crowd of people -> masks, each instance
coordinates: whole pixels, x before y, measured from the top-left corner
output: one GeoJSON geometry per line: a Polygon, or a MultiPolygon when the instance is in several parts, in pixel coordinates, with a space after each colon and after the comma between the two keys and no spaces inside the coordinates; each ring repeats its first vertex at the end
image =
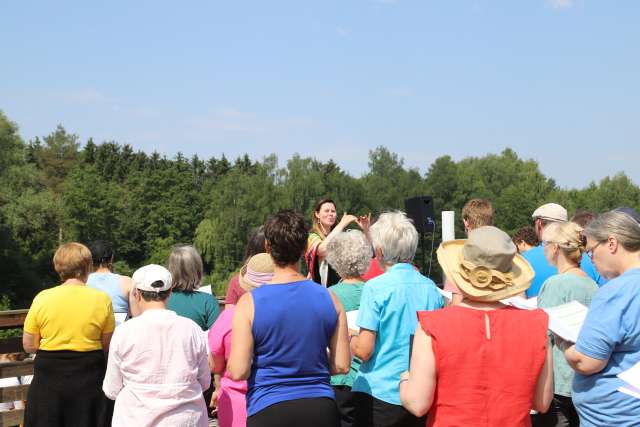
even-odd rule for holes
{"type": "Polygon", "coordinates": [[[436,255],[443,274],[443,291],[413,264],[419,236],[411,220],[402,212],[383,212],[373,222],[370,215],[339,215],[335,202],[325,198],[315,205],[310,223],[296,211],[286,210],[273,214],[248,238],[244,261],[230,281],[222,313],[212,295],[198,291],[203,279],[203,261],[194,246],[175,246],[164,265],[141,266],[130,278],[113,272],[114,252],[109,242],[61,244],[52,260],[63,284],[40,292],[34,299],[24,324],[24,351],[37,354],[25,412],[25,426],[207,426],[212,411],[221,427],[262,426],[348,427],[353,426],[640,426],[640,399],[618,390],[623,383],[617,376],[640,362],[640,215],[630,207],[599,214],[579,210],[570,219],[565,208],[550,202],[533,211],[531,223],[510,236],[493,225],[496,215],[489,200],[471,199],[461,211],[466,238],[441,243],[436,255]],[[575,301],[589,308],[576,343],[550,332],[547,309],[575,301]],[[504,302],[515,297],[539,307],[526,310],[504,302]]]}

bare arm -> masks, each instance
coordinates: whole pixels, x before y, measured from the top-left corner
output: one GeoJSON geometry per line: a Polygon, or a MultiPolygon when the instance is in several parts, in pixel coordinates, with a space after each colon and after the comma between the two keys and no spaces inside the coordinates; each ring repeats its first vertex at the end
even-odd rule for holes
{"type": "Polygon", "coordinates": [[[114,332],[109,332],[111,333],[103,333],[101,337],[102,348],[104,353],[108,354],[109,352],[109,348],[113,333],[114,332]]]}
{"type": "Polygon", "coordinates": [[[333,292],[329,292],[335,307],[338,317],[338,321],[332,337],[329,344],[329,366],[331,375],[340,374],[346,374],[350,368],[351,356],[349,348],[348,330],[345,311],[340,301],[333,292]]]}
{"type": "Polygon", "coordinates": [[[326,256],[327,246],[328,242],[335,236],[341,232],[351,223],[357,220],[356,216],[345,213],[340,221],[328,235],[324,239],[318,246],[317,250],[317,254],[320,258],[324,258],[326,256]]]}
{"type": "Polygon", "coordinates": [[[553,365],[552,348],[548,341],[547,343],[546,350],[545,362],[537,380],[535,393],[533,403],[533,409],[544,414],[548,410],[553,398],[553,365]]]}
{"type": "Polygon", "coordinates": [[[350,346],[352,354],[357,357],[364,361],[368,361],[372,354],[375,347],[375,343],[377,335],[375,331],[370,330],[363,328],[361,328],[358,336],[354,336],[351,341],[350,346]]]}
{"type": "Polygon", "coordinates": [[[36,353],[39,348],[40,344],[40,335],[37,333],[33,333],[23,332],[22,343],[23,341],[23,347],[26,353],[36,353]]]}
{"type": "MultiPolygon", "coordinates": [[[[127,296],[127,297],[130,302],[129,298],[131,291],[133,287],[133,283],[131,278],[126,276],[120,276],[121,280],[120,281],[120,285],[123,295],[127,296]]],[[[128,306],[129,304],[128,311],[129,316],[131,316],[131,308],[129,303],[128,306]]]]}
{"type": "Polygon", "coordinates": [[[215,374],[223,374],[226,367],[226,363],[223,355],[211,353],[209,355],[209,360],[211,372],[215,374]]]}
{"type": "Polygon", "coordinates": [[[246,293],[239,300],[233,317],[232,326],[232,342],[230,356],[227,365],[227,370],[231,378],[235,381],[246,380],[249,376],[251,371],[252,359],[254,348],[254,341],[252,333],[252,326],[254,311],[253,301],[250,293],[246,293]]]}
{"type": "Polygon", "coordinates": [[[413,350],[410,361],[410,370],[401,375],[400,390],[400,397],[403,407],[416,416],[420,417],[427,413],[433,402],[436,385],[436,369],[435,356],[432,348],[431,337],[424,332],[419,324],[416,329],[413,344],[413,350]]]}
{"type": "Polygon", "coordinates": [[[558,347],[563,351],[565,358],[570,366],[577,372],[583,375],[592,375],[599,372],[607,366],[608,360],[602,360],[593,358],[582,353],[576,350],[575,346],[565,341],[562,341],[559,337],[555,337],[558,347]]]}

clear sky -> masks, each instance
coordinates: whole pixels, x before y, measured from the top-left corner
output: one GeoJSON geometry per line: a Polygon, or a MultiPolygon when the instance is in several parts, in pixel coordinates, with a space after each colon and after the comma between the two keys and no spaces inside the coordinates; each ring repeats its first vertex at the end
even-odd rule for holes
{"type": "Polygon", "coordinates": [[[425,172],[433,159],[449,153],[455,160],[513,148],[521,157],[537,159],[543,172],[565,187],[581,187],[622,170],[640,185],[640,0],[493,0],[153,1],[0,1],[0,109],[19,125],[25,140],[51,133],[59,123],[82,139],[113,140],[150,152],[155,149],[172,157],[178,150],[187,155],[235,157],[246,152],[256,159],[273,152],[282,163],[294,153],[326,160],[330,158],[357,177],[367,169],[367,151],[382,144],[405,159],[405,164],[425,172]]]}

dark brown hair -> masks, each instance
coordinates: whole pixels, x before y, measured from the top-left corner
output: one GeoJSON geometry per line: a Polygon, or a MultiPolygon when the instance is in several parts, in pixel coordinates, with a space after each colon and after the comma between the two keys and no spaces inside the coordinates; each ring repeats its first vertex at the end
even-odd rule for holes
{"type": "Polygon", "coordinates": [[[593,220],[597,218],[597,214],[591,211],[582,209],[576,209],[575,214],[571,217],[570,221],[575,223],[579,225],[583,228],[590,224],[593,220]]]}
{"type": "Polygon", "coordinates": [[[265,238],[268,244],[270,254],[274,262],[277,266],[282,267],[298,262],[302,255],[306,246],[308,235],[308,226],[304,217],[299,213],[292,210],[283,210],[269,217],[266,222],[264,228],[265,238]]]}
{"type": "Polygon", "coordinates": [[[527,244],[531,246],[538,246],[539,242],[537,235],[534,228],[530,226],[525,226],[518,230],[513,236],[512,240],[516,246],[519,242],[523,241],[527,244]]]}

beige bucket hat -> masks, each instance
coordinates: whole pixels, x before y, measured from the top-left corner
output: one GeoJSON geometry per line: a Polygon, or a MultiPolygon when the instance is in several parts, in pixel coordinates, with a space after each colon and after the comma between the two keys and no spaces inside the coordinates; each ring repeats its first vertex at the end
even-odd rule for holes
{"type": "Polygon", "coordinates": [[[242,289],[248,292],[265,283],[271,280],[274,274],[275,266],[271,257],[268,253],[259,253],[250,258],[249,260],[242,268],[239,275],[239,283],[242,289]]]}
{"type": "Polygon", "coordinates": [[[501,300],[521,293],[528,289],[535,274],[531,266],[517,251],[510,237],[504,231],[492,226],[485,226],[472,230],[469,234],[467,239],[453,240],[442,243],[437,251],[437,258],[447,278],[455,283],[467,299],[488,302],[501,300]]]}

